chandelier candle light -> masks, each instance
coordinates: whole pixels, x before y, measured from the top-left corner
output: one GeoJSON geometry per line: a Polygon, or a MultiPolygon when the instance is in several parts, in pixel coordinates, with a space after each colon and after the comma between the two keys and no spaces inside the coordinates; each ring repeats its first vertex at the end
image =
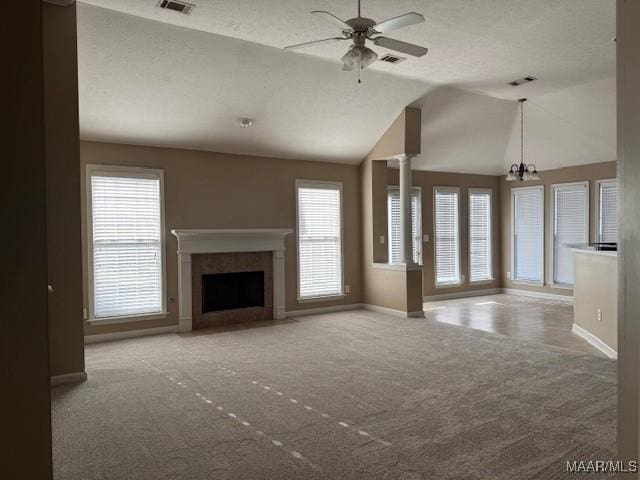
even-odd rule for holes
{"type": "Polygon", "coordinates": [[[527,100],[525,97],[518,100],[520,104],[521,122],[521,160],[519,165],[515,163],[511,165],[509,172],[506,177],[506,181],[514,181],[518,180],[523,181],[529,181],[540,180],[540,177],[534,164],[530,164],[528,165],[524,163],[524,104],[527,100]]]}

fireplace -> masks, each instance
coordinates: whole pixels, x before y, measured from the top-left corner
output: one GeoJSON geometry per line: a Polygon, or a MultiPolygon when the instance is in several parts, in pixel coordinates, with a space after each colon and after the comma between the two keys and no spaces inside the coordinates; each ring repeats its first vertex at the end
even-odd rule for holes
{"type": "Polygon", "coordinates": [[[284,264],[285,238],[293,230],[280,228],[257,229],[192,230],[171,230],[178,242],[179,328],[181,332],[204,328],[285,317],[285,271],[284,264]]]}
{"type": "Polygon", "coordinates": [[[239,272],[208,274],[202,275],[202,313],[243,308],[256,307],[264,307],[264,271],[252,271],[250,272],[239,272]]]}

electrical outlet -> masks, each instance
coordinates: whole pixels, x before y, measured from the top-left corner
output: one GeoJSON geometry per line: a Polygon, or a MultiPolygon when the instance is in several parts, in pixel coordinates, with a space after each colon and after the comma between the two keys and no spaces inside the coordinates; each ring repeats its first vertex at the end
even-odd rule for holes
{"type": "Polygon", "coordinates": [[[88,319],[88,315],[87,308],[83,308],[83,319],[86,320],[88,319]]]}
{"type": "Polygon", "coordinates": [[[603,319],[602,311],[599,307],[599,309],[597,309],[597,317],[598,321],[602,321],[603,319]]]}
{"type": "Polygon", "coordinates": [[[350,293],[350,285],[345,285],[345,293],[348,294],[350,293]]]}
{"type": "Polygon", "coordinates": [[[379,241],[380,239],[380,244],[384,244],[385,242],[385,236],[383,235],[381,235],[379,241]]]}
{"type": "Polygon", "coordinates": [[[509,272],[506,272],[507,278],[510,279],[511,279],[511,272],[507,271],[509,272]]]}

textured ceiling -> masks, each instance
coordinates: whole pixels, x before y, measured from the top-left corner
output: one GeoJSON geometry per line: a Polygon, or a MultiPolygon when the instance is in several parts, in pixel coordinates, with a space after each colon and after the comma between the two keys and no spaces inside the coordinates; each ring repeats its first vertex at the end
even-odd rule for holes
{"type": "Polygon", "coordinates": [[[405,106],[425,94],[430,88],[427,84],[378,72],[367,73],[361,85],[328,62],[303,55],[291,55],[281,50],[231,38],[173,26],[78,3],[79,94],[81,137],[86,140],[149,145],[358,164],[405,106]],[[241,129],[237,123],[239,116],[256,119],[253,128],[241,129]]]}
{"type": "MultiPolygon", "coordinates": [[[[615,45],[610,41],[615,34],[615,1],[609,0],[363,0],[362,14],[377,21],[412,11],[423,13],[427,23],[407,27],[388,36],[430,47],[429,55],[418,59],[410,59],[400,65],[376,64],[374,68],[418,80],[461,87],[505,98],[534,95],[612,75],[615,71],[615,45]],[[540,79],[534,84],[514,90],[506,85],[509,81],[532,74],[540,79]]],[[[157,8],[157,0],[81,0],[87,3],[155,20],[280,48],[287,45],[334,36],[340,33],[333,25],[309,14],[313,10],[327,10],[344,19],[356,16],[356,0],[189,0],[196,5],[190,16],[157,8]]],[[[346,50],[345,43],[318,46],[304,51],[309,54],[337,61],[346,50]]],[[[288,51],[291,56],[304,55],[288,51]]],[[[375,47],[381,54],[385,50],[375,47]]]]}
{"type": "Polygon", "coordinates": [[[307,13],[314,9],[326,9],[346,19],[355,13],[355,1],[267,1],[195,0],[196,7],[190,16],[155,8],[157,0],[85,0],[78,4],[78,38],[81,135],[84,139],[358,164],[405,105],[423,108],[422,155],[414,162],[418,169],[495,174],[502,173],[519,155],[519,128],[516,97],[529,96],[527,119],[527,154],[542,169],[615,159],[615,87],[614,2],[609,0],[500,0],[394,1],[364,0],[363,14],[378,20],[411,11],[423,12],[428,22],[399,31],[394,37],[430,47],[429,55],[397,65],[377,64],[365,72],[360,86],[354,74],[341,71],[338,61],[344,46],[315,47],[304,54],[281,51],[281,46],[335,35],[333,27],[307,13]],[[527,75],[539,77],[539,82],[516,88],[505,86],[507,81],[527,75]],[[255,118],[254,127],[242,130],[237,126],[238,117],[255,118]]]}

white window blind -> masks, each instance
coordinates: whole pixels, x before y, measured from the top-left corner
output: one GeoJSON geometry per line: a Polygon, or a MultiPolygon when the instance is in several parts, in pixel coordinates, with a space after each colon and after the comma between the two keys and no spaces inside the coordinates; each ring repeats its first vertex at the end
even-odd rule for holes
{"type": "Polygon", "coordinates": [[[299,292],[300,299],[342,295],[343,291],[342,226],[342,198],[341,185],[330,183],[313,183],[297,182],[298,238],[299,292]]]}
{"type": "MultiPolygon", "coordinates": [[[[389,187],[388,194],[388,233],[389,263],[400,263],[400,199],[398,187],[389,187]]],[[[422,264],[422,244],[421,239],[422,233],[421,222],[422,224],[421,207],[421,192],[419,188],[412,188],[410,193],[411,199],[411,218],[412,240],[412,257],[414,262],[418,264],[422,264]]]]}
{"type": "Polygon", "coordinates": [[[543,186],[537,187],[528,187],[512,189],[513,235],[513,269],[512,276],[514,280],[528,282],[543,283],[544,241],[544,193],[543,186]]]}
{"type": "Polygon", "coordinates": [[[491,210],[491,190],[482,190],[470,189],[469,194],[469,269],[470,281],[483,281],[492,279],[491,210]]]}
{"type": "Polygon", "coordinates": [[[599,187],[598,198],[598,242],[617,242],[617,182],[613,180],[611,181],[602,181],[598,183],[599,187]]]}
{"type": "Polygon", "coordinates": [[[139,174],[126,175],[94,171],[90,178],[92,269],[93,302],[92,307],[94,318],[143,315],[163,312],[164,307],[163,296],[163,263],[161,203],[161,180],[159,175],[139,174]]]}
{"type": "Polygon", "coordinates": [[[459,189],[436,187],[434,194],[434,213],[435,257],[436,285],[461,284],[459,260],[459,189]]]}
{"type": "Polygon", "coordinates": [[[573,285],[573,251],[569,245],[588,243],[589,238],[588,231],[588,182],[576,184],[553,185],[553,276],[554,283],[573,285]]]}

